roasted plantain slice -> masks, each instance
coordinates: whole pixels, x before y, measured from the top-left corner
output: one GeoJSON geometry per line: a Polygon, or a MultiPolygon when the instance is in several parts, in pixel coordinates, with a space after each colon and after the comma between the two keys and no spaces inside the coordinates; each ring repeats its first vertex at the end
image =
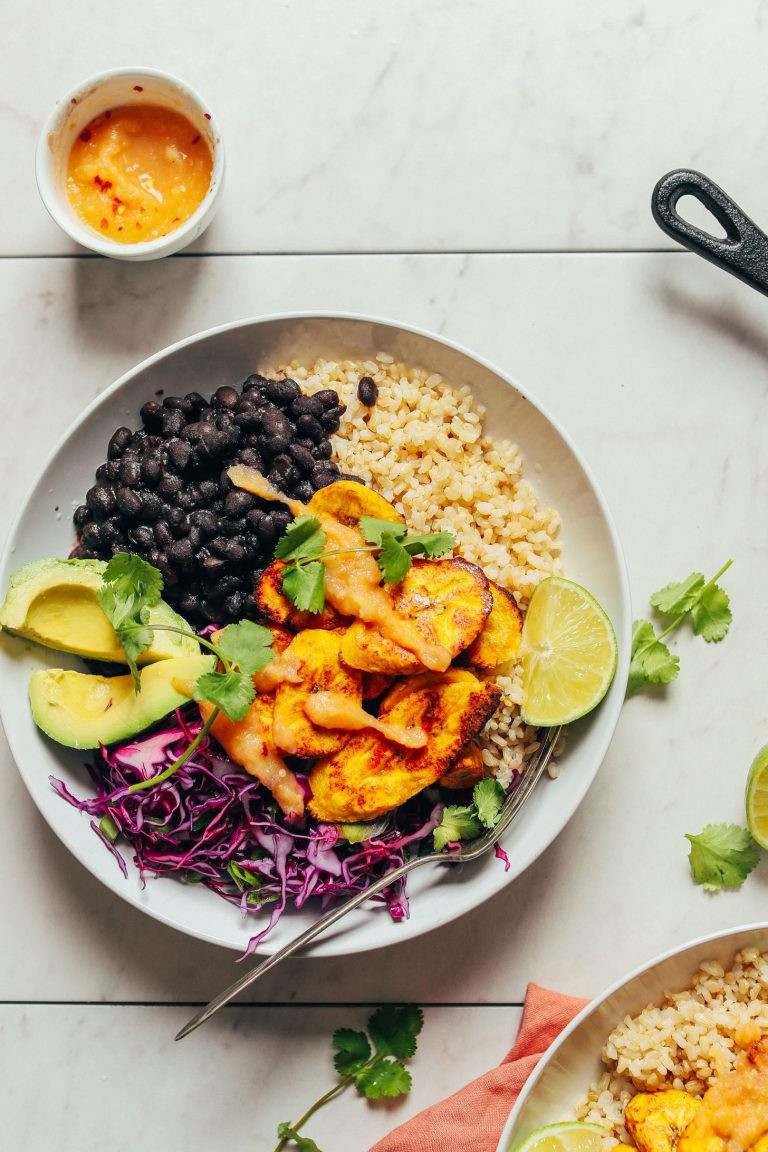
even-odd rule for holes
{"type": "Polygon", "coordinates": [[[331,629],[341,627],[347,621],[327,603],[320,614],[299,611],[282,592],[282,574],[286,564],[280,560],[275,560],[262,573],[256,591],[256,597],[261,614],[268,623],[296,632],[306,629],[331,629]]]}
{"type": "MultiPolygon", "coordinates": [[[[461,558],[440,560],[416,559],[403,581],[392,590],[393,608],[398,615],[409,620],[428,642],[443,645],[453,658],[475,641],[492,609],[493,600],[488,581],[481,569],[461,558]]],[[[415,655],[383,636],[372,626],[356,620],[345,633],[341,657],[348,665],[365,671],[407,676],[423,668],[415,655]]]]}
{"type": "Polygon", "coordinates": [[[444,775],[457,760],[462,750],[479,732],[497,707],[501,694],[495,685],[484,683],[468,671],[452,669],[445,673],[427,673],[396,685],[382,703],[379,719],[402,726],[419,726],[428,733],[427,746],[416,750],[409,750],[393,744],[374,731],[355,734],[341,750],[318,761],[309,776],[313,795],[307,807],[318,820],[334,822],[352,822],[372,819],[396,807],[444,775]]]}
{"type": "Polygon", "coordinates": [[[441,787],[449,789],[466,789],[471,788],[483,778],[484,769],[481,751],[476,744],[470,743],[462,752],[456,763],[441,776],[439,782],[441,787]]]}
{"type": "Polygon", "coordinates": [[[362,700],[362,678],[360,672],[346,667],[340,661],[341,633],[320,629],[305,629],[294,637],[283,658],[294,657],[298,663],[302,683],[281,683],[276,690],[272,733],[275,744],[287,754],[305,758],[319,757],[337,751],[346,743],[350,735],[349,731],[321,728],[311,723],[304,710],[304,705],[311,693],[330,692],[347,697],[361,705],[362,700]]]}
{"type": "MultiPolygon", "coordinates": [[[[251,775],[255,777],[270,791],[285,814],[289,816],[301,816],[304,811],[304,791],[276,748],[271,736],[274,696],[257,695],[247,716],[241,721],[233,721],[221,712],[211,728],[212,734],[232,760],[239,764],[251,775]]],[[[213,705],[203,700],[199,705],[202,718],[206,721],[213,710],[213,705]]]]}
{"type": "Polygon", "coordinates": [[[480,633],[470,646],[462,653],[461,662],[482,670],[489,671],[514,658],[520,646],[522,635],[523,617],[511,592],[496,583],[489,582],[494,604],[480,633]]]}
{"type": "Polygon", "coordinates": [[[400,523],[404,523],[404,518],[385,498],[366,486],[355,481],[339,480],[315,492],[308,503],[308,512],[313,515],[329,515],[344,525],[356,527],[364,516],[400,523]]]}
{"type": "Polygon", "coordinates": [[[386,674],[373,672],[363,673],[362,682],[363,699],[367,701],[377,699],[382,696],[393,686],[394,680],[392,676],[386,674]]]}

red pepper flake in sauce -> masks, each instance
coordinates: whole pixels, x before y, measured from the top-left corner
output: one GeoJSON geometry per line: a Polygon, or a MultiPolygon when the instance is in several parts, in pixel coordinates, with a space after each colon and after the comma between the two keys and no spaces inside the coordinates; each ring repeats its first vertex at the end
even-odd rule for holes
{"type": "Polygon", "coordinates": [[[87,143],[91,138],[91,133],[88,128],[84,128],[81,132],[79,137],[81,141],[87,143]]]}
{"type": "Polygon", "coordinates": [[[143,86],[137,85],[133,85],[133,90],[137,92],[143,92],[143,86]]]}
{"type": "Polygon", "coordinates": [[[211,120],[211,115],[207,113],[205,113],[204,116],[205,119],[209,121],[211,120]]]}
{"type": "Polygon", "coordinates": [[[108,219],[106,218],[102,218],[100,222],[100,227],[105,230],[108,229],[108,219]]]}
{"type": "Polygon", "coordinates": [[[193,145],[197,144],[200,140],[201,138],[200,134],[198,134],[192,139],[191,144],[193,145]]]}

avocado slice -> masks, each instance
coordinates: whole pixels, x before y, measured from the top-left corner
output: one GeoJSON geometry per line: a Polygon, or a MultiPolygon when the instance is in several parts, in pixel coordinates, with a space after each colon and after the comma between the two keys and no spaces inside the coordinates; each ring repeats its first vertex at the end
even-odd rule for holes
{"type": "MultiPolygon", "coordinates": [[[[20,569],[11,578],[9,589],[0,611],[0,628],[48,647],[96,660],[127,663],[117,635],[96,600],[106,565],[103,561],[51,558],[31,562],[20,569]]],[[[139,658],[139,664],[147,664],[163,659],[199,654],[200,648],[196,640],[170,632],[155,631],[152,645],[139,658]]],[[[164,602],[149,609],[149,625],[169,624],[189,630],[189,625],[164,602]]]]}
{"type": "Polygon", "coordinates": [[[59,669],[37,670],[31,676],[29,691],[32,714],[36,724],[55,741],[72,748],[88,749],[129,739],[152,725],[177,708],[189,702],[189,696],[175,689],[175,682],[195,681],[202,673],[214,671],[216,656],[191,655],[159,661],[142,669],[140,673],[141,690],[136,694],[131,676],[106,677],[59,669]]]}

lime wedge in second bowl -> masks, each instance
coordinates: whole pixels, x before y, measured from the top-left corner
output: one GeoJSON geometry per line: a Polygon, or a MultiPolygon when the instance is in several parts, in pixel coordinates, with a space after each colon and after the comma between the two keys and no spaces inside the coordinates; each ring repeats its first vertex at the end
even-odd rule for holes
{"type": "Polygon", "coordinates": [[[607,1134],[604,1129],[595,1124],[574,1121],[552,1124],[539,1129],[532,1133],[524,1142],[517,1146],[514,1152],[602,1152],[607,1134]]]}
{"type": "Polygon", "coordinates": [[[611,622],[596,600],[582,586],[559,577],[550,577],[542,581],[534,590],[524,623],[520,653],[523,672],[523,703],[521,712],[524,722],[537,726],[554,726],[568,723],[592,710],[603,698],[614,676],[617,662],[617,643],[611,622]]]}
{"type": "Polygon", "coordinates": [[[748,828],[754,840],[764,849],[768,849],[768,745],[766,745],[756,754],[750,769],[747,786],[746,803],[746,812],[748,828]]]}

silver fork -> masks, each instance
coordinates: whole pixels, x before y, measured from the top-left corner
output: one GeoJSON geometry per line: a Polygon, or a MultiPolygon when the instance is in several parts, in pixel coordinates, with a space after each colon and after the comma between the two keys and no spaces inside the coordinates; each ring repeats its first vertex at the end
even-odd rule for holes
{"type": "Polygon", "coordinates": [[[524,769],[516,787],[503,803],[498,824],[478,838],[461,845],[451,853],[435,852],[413,858],[388,872],[342,904],[331,909],[306,930],[274,954],[249,971],[215,997],[182,1028],[174,1038],[178,1041],[190,1034],[242,991],[284,960],[297,952],[366,901],[418,867],[431,863],[461,864],[476,860],[493,848],[516,817],[531,794],[552,756],[561,728],[546,730],[535,756],[524,769]]]}

